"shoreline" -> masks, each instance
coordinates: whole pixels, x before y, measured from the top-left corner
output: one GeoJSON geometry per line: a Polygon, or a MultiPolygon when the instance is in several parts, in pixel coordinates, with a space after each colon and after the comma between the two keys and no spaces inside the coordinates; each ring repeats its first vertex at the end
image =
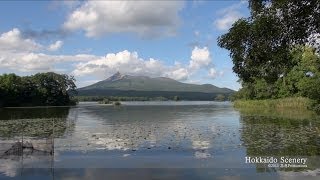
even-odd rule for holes
{"type": "MultiPolygon", "coordinates": [[[[68,107],[73,108],[71,107],[76,107],[81,103],[82,105],[87,104],[92,104],[105,105],[113,105],[112,103],[110,104],[104,104],[102,103],[100,104],[99,101],[79,101],[76,105],[72,105],[54,106],[20,106],[4,107],[0,107],[0,109],[10,109],[27,108],[61,108],[59,107],[63,108],[68,107]]],[[[212,101],[194,100],[184,100],[176,101],[172,100],[164,101],[158,101],[154,100],[156,101],[119,101],[122,102],[219,102],[223,103],[230,102],[232,101],[212,101]]],[[[126,104],[121,104],[124,105],[126,104]]]]}
{"type": "Polygon", "coordinates": [[[75,107],[78,105],[66,105],[62,106],[23,106],[9,107],[0,107],[0,109],[3,108],[4,109],[19,108],[48,108],[59,107],[57,108],[62,107],[75,107]]]}
{"type": "Polygon", "coordinates": [[[233,107],[237,110],[246,115],[277,117],[293,119],[308,119],[319,118],[319,115],[312,107],[313,100],[307,98],[297,97],[292,97],[290,98],[273,99],[259,100],[237,100],[233,102],[233,107]]]}
{"type": "Polygon", "coordinates": [[[288,98],[273,99],[253,100],[235,100],[233,103],[233,104],[235,108],[261,108],[274,109],[272,108],[281,109],[289,109],[287,108],[294,109],[307,110],[311,110],[310,107],[311,106],[313,101],[311,99],[302,97],[290,97],[288,98]]]}

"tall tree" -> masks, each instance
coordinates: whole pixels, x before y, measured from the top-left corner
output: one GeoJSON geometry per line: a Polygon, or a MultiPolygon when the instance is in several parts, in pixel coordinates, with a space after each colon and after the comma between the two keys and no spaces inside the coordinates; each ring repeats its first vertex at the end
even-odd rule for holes
{"type": "Polygon", "coordinates": [[[230,51],[230,55],[234,65],[233,70],[238,76],[244,87],[249,87],[244,84],[253,84],[265,82],[268,86],[273,85],[281,76],[284,80],[293,67],[297,65],[297,61],[293,61],[292,50],[298,45],[310,45],[315,47],[319,52],[319,45],[316,40],[320,33],[320,0],[249,0],[249,7],[252,15],[247,18],[243,18],[234,23],[227,33],[218,38],[218,42],[219,46],[230,51]]]}

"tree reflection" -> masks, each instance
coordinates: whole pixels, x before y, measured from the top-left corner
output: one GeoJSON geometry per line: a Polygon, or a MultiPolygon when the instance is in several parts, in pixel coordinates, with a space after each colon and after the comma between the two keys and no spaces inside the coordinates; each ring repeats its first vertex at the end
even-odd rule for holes
{"type": "MultiPolygon", "coordinates": [[[[240,120],[243,126],[242,129],[241,139],[245,144],[247,156],[253,157],[257,156],[278,157],[279,159],[284,156],[289,157],[302,157],[300,156],[308,157],[308,168],[291,168],[279,169],[287,171],[294,170],[299,170],[312,169],[320,166],[318,157],[320,154],[320,121],[316,119],[292,119],[268,116],[246,115],[241,115],[240,120]]],[[[272,171],[272,169],[257,165],[258,171],[272,171]]]]}
{"type": "Polygon", "coordinates": [[[59,137],[63,135],[68,125],[67,119],[69,112],[69,108],[26,108],[6,109],[2,109],[1,115],[0,126],[0,138],[5,138],[19,136],[26,136],[36,138],[59,137]]]}
{"type": "Polygon", "coordinates": [[[21,170],[31,165],[38,164],[40,168],[52,168],[54,155],[55,144],[54,139],[61,137],[69,130],[74,130],[74,120],[71,113],[69,112],[70,108],[64,108],[23,108],[1,109],[0,122],[0,172],[8,176],[15,176],[21,170]]]}

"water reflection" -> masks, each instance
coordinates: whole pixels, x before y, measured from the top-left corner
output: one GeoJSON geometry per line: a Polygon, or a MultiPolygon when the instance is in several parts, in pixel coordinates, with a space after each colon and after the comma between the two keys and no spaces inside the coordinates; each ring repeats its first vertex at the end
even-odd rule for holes
{"type": "Polygon", "coordinates": [[[284,176],[297,175],[295,171],[301,171],[299,175],[313,175],[318,173],[319,161],[318,156],[320,152],[319,135],[320,121],[309,118],[298,118],[292,119],[279,116],[264,116],[239,112],[233,109],[230,103],[198,102],[186,102],[157,104],[156,102],[141,103],[133,102],[118,107],[93,104],[82,104],[74,108],[53,109],[49,108],[31,109],[2,109],[0,124],[0,178],[5,176],[20,177],[35,177],[38,172],[42,178],[54,177],[65,178],[95,178],[104,177],[107,171],[110,177],[126,178],[131,176],[143,179],[150,179],[151,172],[157,179],[166,176],[174,178],[179,177],[189,179],[223,177],[227,179],[231,176],[255,176],[270,174],[278,178],[284,176]],[[255,164],[247,165],[244,160],[244,156],[308,156],[310,160],[307,169],[280,169],[261,167],[255,164]],[[134,176],[133,168],[139,169],[140,175],[134,176]],[[98,169],[92,168],[111,168],[114,170],[98,169]],[[11,114],[15,114],[16,120],[11,114]]]}
{"type": "Polygon", "coordinates": [[[74,125],[74,122],[70,116],[69,108],[15,108],[1,109],[0,122],[0,172],[9,177],[13,177],[21,173],[24,168],[35,168],[39,167],[44,168],[52,168],[54,152],[54,139],[61,137],[65,134],[67,130],[71,130],[74,125]]]}
{"type": "Polygon", "coordinates": [[[302,119],[297,117],[294,119],[290,119],[282,117],[254,116],[246,114],[240,116],[240,120],[243,125],[242,128],[241,138],[246,149],[247,156],[256,157],[254,156],[273,157],[281,158],[279,157],[307,157],[308,159],[307,168],[269,168],[264,165],[257,164],[257,171],[260,172],[283,171],[296,171],[313,170],[320,167],[319,157],[320,153],[320,123],[319,119],[302,119]]]}
{"type": "Polygon", "coordinates": [[[274,118],[267,117],[251,116],[241,116],[241,121],[243,124],[242,140],[244,141],[244,145],[247,147],[247,151],[248,155],[259,155],[268,156],[272,155],[283,156],[287,155],[290,156],[311,156],[320,155],[320,120],[298,120],[274,118]]]}
{"type": "MultiPolygon", "coordinates": [[[[79,108],[80,113],[78,118],[81,119],[81,124],[76,124],[72,145],[70,145],[70,150],[79,151],[93,151],[97,149],[130,151],[147,150],[183,149],[187,151],[199,150],[202,151],[210,148],[213,140],[214,136],[210,128],[214,126],[217,122],[215,120],[222,116],[224,112],[223,108],[212,109],[211,105],[194,108],[179,106],[174,107],[170,106],[158,106],[160,107],[144,106],[103,107],[93,107],[83,107],[79,108]]],[[[62,138],[58,144],[64,143],[62,138]]]]}
{"type": "Polygon", "coordinates": [[[22,107],[20,108],[0,108],[0,120],[6,120],[25,119],[34,119],[53,118],[65,118],[67,117],[69,113],[70,107],[22,107]]]}

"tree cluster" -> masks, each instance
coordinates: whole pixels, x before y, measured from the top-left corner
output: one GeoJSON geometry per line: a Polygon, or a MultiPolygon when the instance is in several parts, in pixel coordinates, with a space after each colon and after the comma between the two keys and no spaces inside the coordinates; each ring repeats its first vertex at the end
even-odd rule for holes
{"type": "Polygon", "coordinates": [[[241,88],[234,98],[253,99],[263,99],[300,96],[308,97],[320,102],[320,61],[319,50],[320,28],[320,0],[301,0],[297,1],[287,0],[249,0],[249,6],[252,16],[240,19],[234,23],[227,33],[219,37],[218,42],[219,46],[230,51],[230,55],[234,64],[233,71],[237,74],[242,85],[242,90],[241,88]]]}
{"type": "Polygon", "coordinates": [[[72,76],[56,74],[57,73],[49,72],[47,73],[39,73],[31,76],[27,76],[21,77],[14,74],[5,74],[0,76],[0,106],[8,107],[11,106],[40,106],[44,105],[49,106],[57,106],[74,104],[74,102],[70,99],[75,92],[76,86],[74,82],[75,80],[72,76]]]}

